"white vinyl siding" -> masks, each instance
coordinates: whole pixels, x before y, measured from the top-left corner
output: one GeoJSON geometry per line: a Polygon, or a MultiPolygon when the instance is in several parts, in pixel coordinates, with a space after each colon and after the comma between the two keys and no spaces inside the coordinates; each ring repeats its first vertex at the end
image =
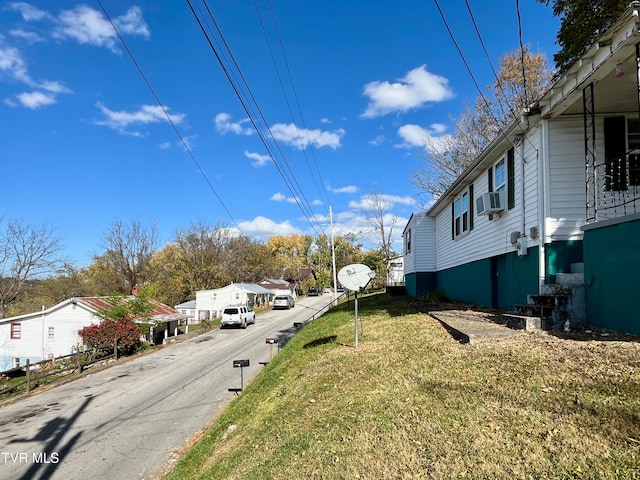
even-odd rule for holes
{"type": "MultiPolygon", "coordinates": [[[[514,146],[514,208],[493,215],[491,220],[488,215],[478,215],[474,208],[474,228],[469,234],[452,239],[452,231],[451,227],[452,215],[451,203],[447,208],[441,209],[435,220],[436,236],[435,250],[437,254],[436,269],[438,271],[494,256],[516,252],[510,242],[510,233],[517,231],[529,236],[531,227],[538,227],[538,213],[537,202],[538,194],[537,171],[539,159],[538,149],[539,145],[539,129],[533,128],[522,143],[514,146]],[[523,184],[523,169],[524,175],[525,199],[523,212],[522,192],[523,184]],[[526,162],[522,163],[524,154],[526,162]]],[[[473,177],[474,198],[469,200],[475,202],[480,195],[489,191],[488,167],[478,173],[473,177]]],[[[500,160],[505,159],[504,179],[507,184],[506,151],[496,152],[495,161],[490,163],[492,169],[493,191],[501,185],[496,185],[495,167],[500,160]]],[[[528,239],[528,247],[537,246],[539,240],[528,239]]]]}
{"type": "Polygon", "coordinates": [[[11,318],[0,323],[0,342],[4,342],[0,360],[0,368],[7,365],[9,357],[20,358],[23,364],[28,357],[32,363],[48,358],[69,355],[81,344],[81,339],[77,333],[80,329],[93,323],[98,323],[99,319],[88,309],[69,303],[61,304],[60,308],[18,317],[21,325],[21,340],[10,340],[10,330],[11,318]],[[56,332],[52,340],[49,335],[52,331],[56,332]]]}
{"type": "MultiPolygon", "coordinates": [[[[551,121],[549,125],[549,173],[548,179],[549,185],[549,215],[546,221],[546,229],[547,241],[566,240],[576,240],[582,238],[582,232],[580,228],[586,221],[586,205],[584,135],[583,121],[581,117],[551,121]]],[[[602,130],[603,122],[602,118],[597,118],[596,129],[596,139],[599,140],[595,148],[601,158],[604,147],[602,136],[602,130]]]]}
{"type": "Polygon", "coordinates": [[[434,227],[434,221],[424,213],[415,213],[411,217],[404,231],[405,236],[410,229],[411,233],[411,252],[405,252],[404,261],[405,274],[424,272],[433,272],[435,268],[435,250],[434,227]]]}

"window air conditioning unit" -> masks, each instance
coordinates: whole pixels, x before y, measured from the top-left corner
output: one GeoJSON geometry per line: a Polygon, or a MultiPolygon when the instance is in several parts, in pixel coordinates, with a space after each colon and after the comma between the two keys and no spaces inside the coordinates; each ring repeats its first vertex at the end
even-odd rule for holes
{"type": "Polygon", "coordinates": [[[487,192],[478,197],[476,200],[477,214],[491,214],[499,212],[505,210],[505,203],[504,196],[503,192],[487,192]]]}

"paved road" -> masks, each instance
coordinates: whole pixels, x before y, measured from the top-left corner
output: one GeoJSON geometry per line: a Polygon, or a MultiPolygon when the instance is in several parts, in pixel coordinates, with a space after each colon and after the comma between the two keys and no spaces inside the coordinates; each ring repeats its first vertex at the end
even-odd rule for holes
{"type": "Polygon", "coordinates": [[[256,324],[247,328],[216,330],[126,362],[0,408],[0,480],[67,479],[107,479],[111,480],[152,479],[171,461],[171,455],[218,414],[235,395],[227,390],[241,386],[240,369],[232,367],[235,359],[250,359],[250,366],[243,369],[245,384],[263,368],[258,362],[269,360],[269,345],[264,341],[269,337],[284,337],[292,335],[294,322],[304,322],[330,301],[329,295],[301,299],[292,310],[269,311],[258,316],[256,324]]]}

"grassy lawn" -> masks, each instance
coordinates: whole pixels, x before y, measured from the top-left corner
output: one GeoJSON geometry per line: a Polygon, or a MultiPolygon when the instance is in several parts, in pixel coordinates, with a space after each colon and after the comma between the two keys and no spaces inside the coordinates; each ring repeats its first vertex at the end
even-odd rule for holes
{"type": "Polygon", "coordinates": [[[465,346],[451,338],[437,321],[426,314],[430,306],[406,299],[393,299],[381,294],[360,299],[360,347],[353,348],[353,315],[343,304],[301,330],[251,383],[198,438],[166,477],[170,479],[363,479],[464,478],[477,479],[550,478],[619,479],[640,478],[640,344],[637,337],[576,334],[563,338],[542,332],[524,332],[512,338],[465,346]]]}

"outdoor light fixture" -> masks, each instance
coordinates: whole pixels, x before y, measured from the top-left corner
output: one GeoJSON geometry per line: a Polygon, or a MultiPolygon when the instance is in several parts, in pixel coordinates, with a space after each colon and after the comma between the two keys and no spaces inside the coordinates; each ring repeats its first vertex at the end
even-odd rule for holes
{"type": "Polygon", "coordinates": [[[616,71],[615,77],[618,78],[619,78],[625,75],[624,74],[623,66],[622,62],[618,62],[616,65],[615,69],[616,71]]]}

